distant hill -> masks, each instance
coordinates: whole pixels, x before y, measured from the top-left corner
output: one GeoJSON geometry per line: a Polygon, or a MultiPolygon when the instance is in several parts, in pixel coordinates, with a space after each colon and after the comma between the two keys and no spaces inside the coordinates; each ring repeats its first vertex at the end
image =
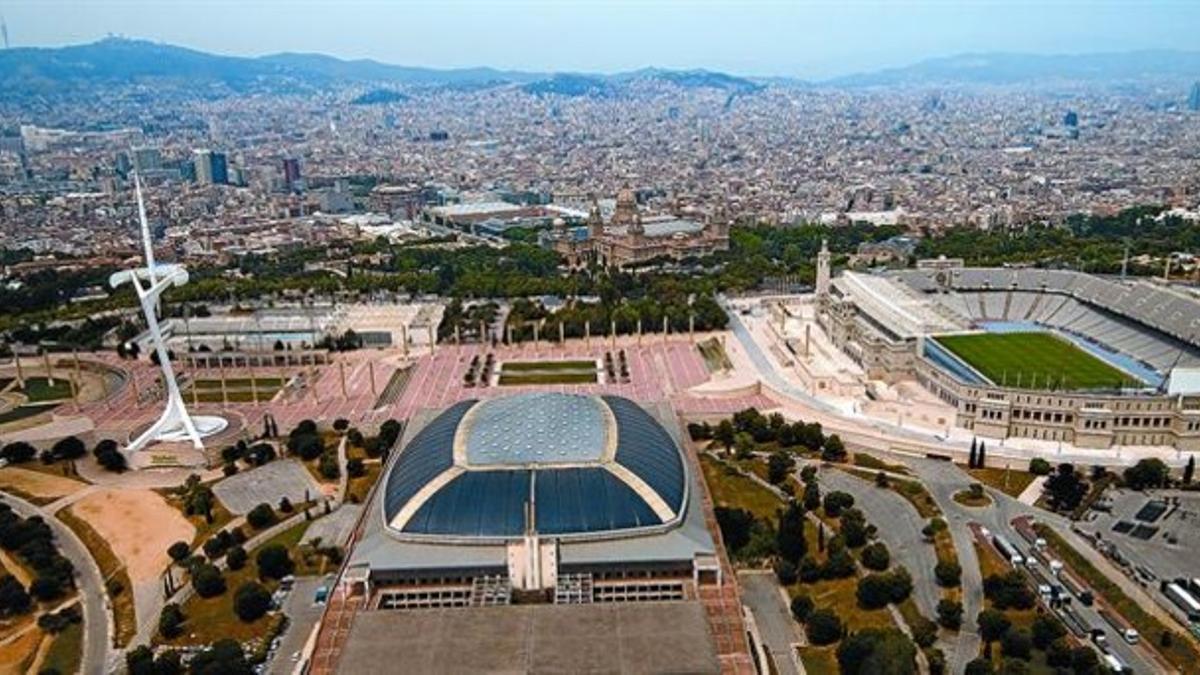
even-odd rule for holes
{"type": "Polygon", "coordinates": [[[537,96],[552,95],[559,95],[571,97],[586,96],[594,98],[607,98],[615,96],[617,91],[607,78],[576,74],[556,74],[550,77],[525,84],[521,89],[526,93],[537,96]]]}
{"type": "Polygon", "coordinates": [[[1119,81],[1167,77],[1194,79],[1200,71],[1200,52],[1169,50],[1149,50],[1136,52],[1048,55],[1005,53],[966,54],[925,60],[912,65],[836,78],[822,82],[824,86],[847,87],[888,86],[922,84],[1015,84],[1061,80],[1082,81],[1119,81]]]}
{"type": "Polygon", "coordinates": [[[669,83],[686,89],[705,88],[731,92],[748,93],[760,90],[764,86],[751,80],[723,73],[700,69],[694,70],[677,71],[656,69],[644,69],[630,73],[614,76],[617,80],[623,78],[657,80],[669,83]]]}
{"type": "Polygon", "coordinates": [[[351,104],[356,105],[372,105],[392,103],[407,101],[409,97],[399,92],[388,89],[373,89],[358,96],[351,100],[351,104]]]}

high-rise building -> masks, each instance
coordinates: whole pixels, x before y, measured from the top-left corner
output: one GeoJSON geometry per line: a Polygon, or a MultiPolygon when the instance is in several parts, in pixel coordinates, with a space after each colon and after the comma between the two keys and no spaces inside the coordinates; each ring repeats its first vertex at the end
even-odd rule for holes
{"type": "Polygon", "coordinates": [[[283,171],[285,186],[288,191],[295,191],[301,189],[301,170],[299,158],[285,158],[283,161],[283,171]]]}
{"type": "Polygon", "coordinates": [[[1064,116],[1063,122],[1064,126],[1071,127],[1078,127],[1078,116],[1076,112],[1069,110],[1064,116]]]}
{"type": "Polygon", "coordinates": [[[227,160],[225,154],[206,149],[195,150],[194,157],[195,173],[197,182],[201,184],[228,184],[227,160]]]}
{"type": "Polygon", "coordinates": [[[1191,111],[1200,111],[1200,82],[1195,82],[1192,87],[1188,101],[1188,106],[1191,111]]]}
{"type": "Polygon", "coordinates": [[[145,173],[160,170],[162,167],[162,158],[160,150],[156,147],[144,146],[132,148],[132,158],[133,168],[140,173],[145,173]]]}

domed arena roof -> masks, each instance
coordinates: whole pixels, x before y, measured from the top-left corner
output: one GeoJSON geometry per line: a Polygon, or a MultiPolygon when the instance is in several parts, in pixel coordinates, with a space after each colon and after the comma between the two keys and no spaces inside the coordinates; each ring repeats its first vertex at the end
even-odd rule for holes
{"type": "Polygon", "coordinates": [[[684,460],[673,438],[650,414],[629,399],[540,392],[455,404],[436,417],[414,436],[391,467],[384,486],[383,517],[393,534],[493,541],[521,536],[525,532],[527,504],[532,505],[533,525],[538,534],[582,538],[664,527],[678,522],[683,514],[687,491],[684,460]]]}

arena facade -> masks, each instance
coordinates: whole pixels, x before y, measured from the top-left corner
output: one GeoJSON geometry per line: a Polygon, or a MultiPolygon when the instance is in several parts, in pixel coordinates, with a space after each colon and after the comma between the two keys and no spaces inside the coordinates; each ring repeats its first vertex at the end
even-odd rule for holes
{"type": "Polygon", "coordinates": [[[364,532],[350,559],[345,581],[361,584],[370,609],[446,608],[519,603],[574,604],[695,599],[699,584],[721,584],[720,564],[704,518],[695,476],[672,430],[668,409],[651,411],[623,397],[536,392],[456,403],[442,410],[416,414],[406,431],[403,448],[391,462],[372,501],[364,532]]]}
{"type": "Polygon", "coordinates": [[[955,411],[956,425],[986,438],[1027,438],[1101,450],[1117,446],[1167,446],[1188,452],[1200,451],[1200,298],[1153,281],[1109,278],[1071,271],[1024,268],[970,268],[955,260],[923,260],[914,268],[873,274],[846,271],[831,279],[827,253],[818,258],[817,319],[830,341],[859,365],[870,379],[892,382],[913,378],[955,411]],[[1033,334],[1055,337],[1055,348],[1070,358],[1042,371],[1029,371],[1030,363],[1045,355],[1003,355],[1013,368],[988,378],[980,364],[947,347],[958,335],[1033,334]],[[1095,373],[1107,370],[1119,376],[1097,382],[1095,373]],[[1092,380],[1082,377],[1089,366],[1092,380]],[[1079,376],[1067,369],[1079,366],[1079,376]]]}

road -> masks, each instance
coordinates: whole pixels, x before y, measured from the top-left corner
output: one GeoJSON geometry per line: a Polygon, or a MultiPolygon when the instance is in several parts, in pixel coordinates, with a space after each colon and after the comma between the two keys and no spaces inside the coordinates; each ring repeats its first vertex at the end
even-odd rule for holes
{"type": "Polygon", "coordinates": [[[104,585],[100,570],[84,545],[69,528],[34,504],[3,492],[3,499],[21,517],[41,516],[53,531],[59,550],[73,565],[76,571],[84,621],[81,671],[86,675],[101,674],[110,672],[111,625],[104,585]]]}
{"type": "Polygon", "coordinates": [[[790,609],[783,600],[780,587],[775,578],[773,573],[764,571],[744,571],[738,573],[738,582],[741,588],[743,601],[750,609],[753,615],[763,642],[776,666],[776,671],[782,675],[799,675],[791,654],[791,645],[799,641],[796,629],[797,624],[791,616],[790,609]]]}
{"type": "Polygon", "coordinates": [[[304,577],[296,580],[294,588],[283,602],[283,612],[289,619],[289,624],[281,639],[280,645],[274,657],[267,665],[267,674],[272,675],[286,675],[293,672],[300,661],[292,659],[292,655],[301,652],[313,629],[321,617],[323,606],[313,603],[315,591],[321,585],[329,581],[323,577],[304,577]]]}
{"type": "MultiPolygon", "coordinates": [[[[1070,532],[1070,522],[1062,517],[1022,503],[994,489],[987,489],[993,502],[990,507],[974,508],[962,506],[953,500],[953,494],[966,488],[974,479],[950,462],[906,457],[906,463],[914,469],[940,506],[950,527],[963,569],[964,613],[963,631],[977,631],[975,618],[983,605],[983,595],[978,562],[972,545],[973,537],[967,525],[972,521],[980,524],[993,533],[1000,533],[1024,550],[1029,546],[1011,525],[1012,520],[1027,514],[1065,534],[1070,532]],[[970,562],[963,554],[969,550],[970,562]],[[965,539],[964,545],[960,545],[960,539],[965,539]],[[973,578],[967,581],[970,572],[973,578]]],[[[1137,673],[1153,673],[1159,670],[1149,658],[1123,641],[1107,623],[1096,614],[1094,607],[1085,607],[1077,603],[1072,606],[1088,625],[1105,629],[1111,650],[1137,673]]],[[[1080,542],[1072,534],[1073,544],[1077,549],[1080,542]]],[[[956,659],[953,663],[966,665],[956,659]]]]}

